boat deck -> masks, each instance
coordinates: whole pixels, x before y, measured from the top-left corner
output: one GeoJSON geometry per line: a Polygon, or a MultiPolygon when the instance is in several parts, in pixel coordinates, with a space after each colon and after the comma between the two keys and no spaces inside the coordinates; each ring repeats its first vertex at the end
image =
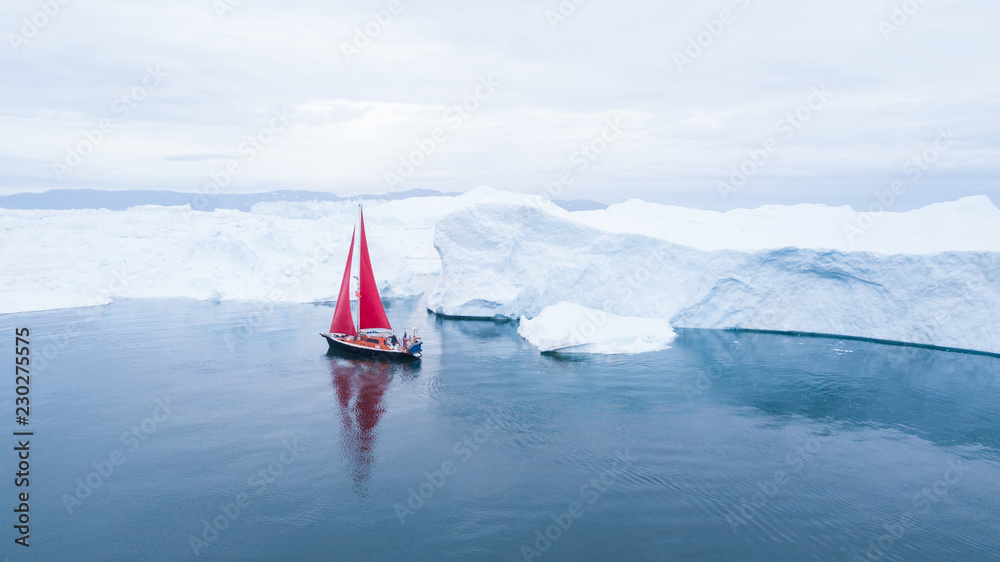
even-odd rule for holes
{"type": "Polygon", "coordinates": [[[320,333],[328,342],[330,350],[342,351],[361,355],[391,357],[389,358],[411,360],[420,358],[420,348],[422,344],[419,338],[408,338],[401,340],[394,335],[389,336],[364,334],[353,336],[338,334],[320,333]]]}

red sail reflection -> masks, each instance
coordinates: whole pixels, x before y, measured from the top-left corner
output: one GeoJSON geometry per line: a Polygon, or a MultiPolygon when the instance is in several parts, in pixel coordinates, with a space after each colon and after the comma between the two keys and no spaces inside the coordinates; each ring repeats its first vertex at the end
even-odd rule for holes
{"type": "Polygon", "coordinates": [[[356,491],[363,496],[367,494],[367,484],[377,457],[375,450],[378,423],[385,411],[382,401],[383,396],[395,374],[413,368],[407,365],[383,361],[352,361],[331,357],[332,381],[336,391],[341,419],[341,433],[344,451],[349,463],[356,491]]]}

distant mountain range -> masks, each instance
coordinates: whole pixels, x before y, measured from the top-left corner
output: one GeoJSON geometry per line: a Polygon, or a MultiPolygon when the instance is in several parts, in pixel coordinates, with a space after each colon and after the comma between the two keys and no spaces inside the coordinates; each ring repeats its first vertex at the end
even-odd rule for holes
{"type": "MultiPolygon", "coordinates": [[[[210,211],[218,209],[230,209],[248,211],[257,203],[280,201],[302,202],[309,201],[374,200],[396,200],[417,197],[440,196],[458,196],[459,192],[440,192],[435,190],[419,189],[383,194],[364,194],[348,197],[323,192],[283,190],[263,193],[241,194],[220,194],[196,199],[198,194],[157,190],[136,190],[114,191],[83,189],[60,189],[36,193],[22,193],[4,196],[0,196],[0,208],[13,209],[65,210],[72,209],[105,209],[117,211],[140,205],[180,206],[190,204],[197,210],[210,211]]],[[[607,205],[587,200],[553,201],[558,205],[570,211],[603,209],[607,205]]]]}

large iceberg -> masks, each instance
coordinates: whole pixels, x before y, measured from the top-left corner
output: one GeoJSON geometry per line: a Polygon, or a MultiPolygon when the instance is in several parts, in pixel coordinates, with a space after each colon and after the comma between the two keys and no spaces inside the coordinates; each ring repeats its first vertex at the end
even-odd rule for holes
{"type": "MultiPolygon", "coordinates": [[[[120,212],[101,209],[51,210],[0,210],[0,254],[4,268],[0,276],[0,314],[103,304],[118,298],[184,297],[196,299],[289,302],[312,302],[335,300],[357,214],[357,201],[317,202],[259,202],[250,212],[222,209],[207,212],[192,210],[190,206],[138,206],[120,212]]],[[[422,277],[437,275],[441,264],[433,245],[434,223],[445,214],[481,201],[524,201],[524,196],[480,188],[457,197],[420,197],[391,201],[365,202],[369,247],[382,294],[390,298],[422,293],[422,277]]]]}
{"type": "MultiPolygon", "coordinates": [[[[987,197],[971,197],[903,213],[861,214],[847,207],[812,205],[770,206],[722,213],[630,201],[599,210],[568,212],[539,197],[479,188],[462,195],[366,202],[369,243],[381,292],[389,298],[421,293],[429,277],[439,276],[437,289],[427,298],[430,309],[445,315],[536,319],[546,307],[565,302],[620,316],[667,320],[676,328],[731,328],[837,334],[1000,353],[1000,213],[987,197]]],[[[189,207],[144,206],[123,210],[0,210],[0,313],[102,304],[117,298],[186,297],[194,299],[306,302],[334,300],[357,211],[355,202],[262,202],[247,212],[234,210],[194,211],[189,207]]]]}
{"type": "MultiPolygon", "coordinates": [[[[600,211],[570,213],[546,205],[490,202],[469,206],[442,218],[436,225],[435,244],[443,262],[438,287],[428,299],[428,307],[439,314],[465,317],[534,318],[550,305],[565,302],[624,316],[667,319],[677,328],[745,329],[840,335],[1000,353],[1000,213],[987,198],[972,198],[906,213],[885,213],[865,241],[870,250],[848,251],[844,227],[855,219],[842,208],[802,206],[714,214],[715,224],[697,223],[712,212],[690,211],[687,226],[701,232],[702,249],[676,243],[665,237],[689,238],[652,219],[623,211],[634,202],[600,211]],[[913,238],[928,240],[934,252],[896,253],[913,238]],[[718,238],[727,236],[737,249],[724,249],[718,238]],[[800,230],[808,242],[796,247],[795,232],[800,230]],[[793,216],[800,227],[781,228],[793,216]]],[[[674,208],[660,206],[662,215],[684,215],[674,208]]],[[[642,212],[655,214],[656,206],[638,206],[642,212]]]]}

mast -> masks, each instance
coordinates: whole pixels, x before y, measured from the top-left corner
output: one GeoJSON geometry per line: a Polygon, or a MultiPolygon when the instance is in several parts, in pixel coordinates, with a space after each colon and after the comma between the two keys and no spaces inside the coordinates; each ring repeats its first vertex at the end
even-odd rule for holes
{"type": "Polygon", "coordinates": [[[358,330],[373,329],[392,329],[385,312],[378,290],[371,263],[364,224],[363,212],[359,204],[360,247],[359,264],[360,268],[359,289],[360,295],[359,299],[358,330]]]}
{"type": "MultiPolygon", "coordinates": [[[[361,306],[360,279],[359,277],[358,286],[355,293],[358,298],[358,315],[354,318],[356,330],[356,334],[360,333],[360,327],[358,323],[360,322],[361,306]]],[[[360,212],[356,218],[356,224],[355,229],[357,229],[361,215],[362,204],[359,202],[358,208],[360,212]]],[[[352,235],[352,245],[351,250],[353,253],[355,241],[352,235]]],[[[359,275],[360,273],[360,260],[359,262],[359,275]]]]}

